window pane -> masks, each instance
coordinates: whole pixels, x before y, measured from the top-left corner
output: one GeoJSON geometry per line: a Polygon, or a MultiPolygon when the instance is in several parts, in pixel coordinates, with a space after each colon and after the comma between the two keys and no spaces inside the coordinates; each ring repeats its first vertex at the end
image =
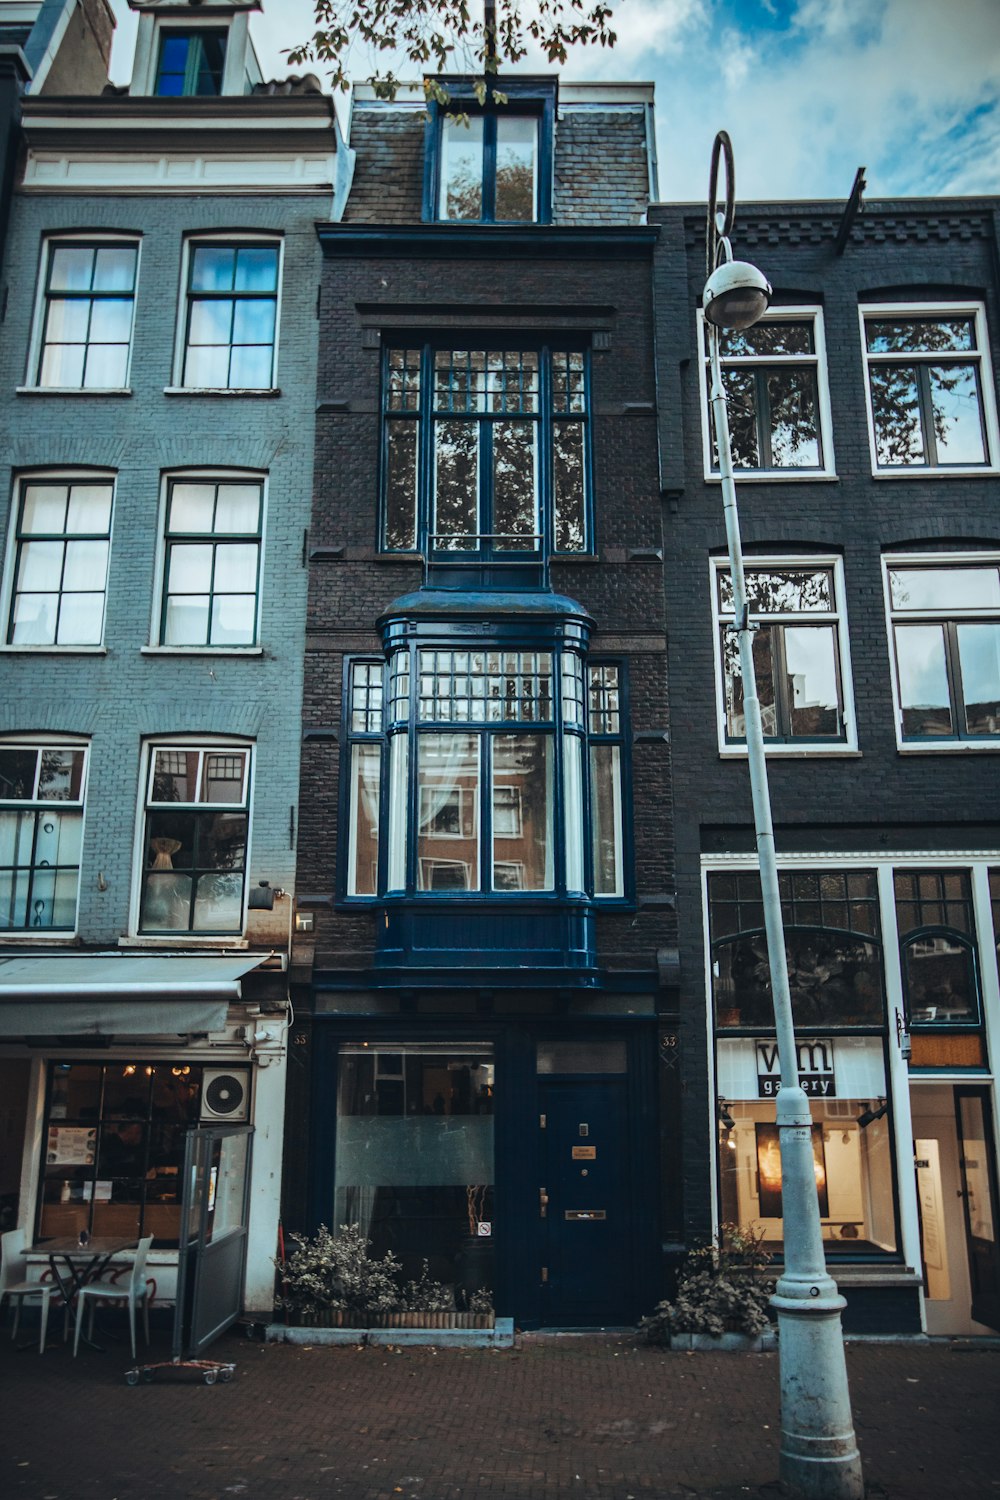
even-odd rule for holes
{"type": "Polygon", "coordinates": [[[168,590],[169,594],[184,593],[208,593],[211,587],[212,575],[213,547],[208,544],[173,544],[169,550],[168,573],[168,590]]]}
{"type": "Polygon", "coordinates": [[[38,766],[38,752],[33,749],[13,747],[0,747],[0,800],[28,800],[33,798],[35,790],[35,777],[38,766]]]}
{"type": "Polygon", "coordinates": [[[68,489],[66,485],[40,485],[30,484],[25,486],[21,525],[21,533],[47,534],[63,532],[66,518],[68,489]]]}
{"type": "Polygon", "coordinates": [[[256,345],[261,344],[272,344],[274,340],[276,319],[276,304],[273,298],[253,298],[242,301],[237,301],[234,306],[233,331],[233,343],[238,344],[256,345]]]}
{"type": "Polygon", "coordinates": [[[959,317],[949,319],[865,318],[865,325],[868,349],[872,353],[957,351],[973,349],[975,345],[972,319],[959,317]]]}
{"type": "Polygon", "coordinates": [[[566,733],[563,737],[563,794],[565,833],[565,877],[567,891],[582,892],[585,888],[584,869],[583,784],[583,742],[579,736],[566,733]]]}
{"type": "Polygon", "coordinates": [[[192,750],[157,749],[154,754],[150,800],[155,802],[172,803],[189,803],[198,799],[198,776],[200,760],[199,751],[192,750]]]}
{"type": "Polygon", "coordinates": [[[38,383],[45,386],[77,389],[82,387],[86,348],[82,345],[55,345],[49,344],[44,349],[38,383]]]}
{"type": "Polygon", "coordinates": [[[783,369],[767,373],[767,385],[771,424],[771,464],[775,467],[821,467],[818,409],[817,376],[815,368],[801,369],[783,369]]]}
{"type": "Polygon", "coordinates": [[[913,939],[903,946],[904,975],[911,1022],[915,1024],[951,1024],[974,1023],[980,1018],[973,952],[968,945],[946,935],[930,935],[913,939]]]}
{"type": "MultiPolygon", "coordinates": [[[[883,1023],[883,987],[880,945],[850,935],[832,931],[799,930],[788,926],[785,937],[794,1020],[797,1027],[845,1027],[883,1023]]],[[[727,1016],[720,1024],[770,1029],[774,1026],[766,939],[763,930],[719,943],[713,949],[713,987],[718,1016],[727,1016]]]]}
{"type": "Polygon", "coordinates": [[[49,344],[74,343],[86,342],[93,304],[90,298],[76,298],[69,300],[53,297],[49,300],[45,330],[45,342],[49,344]]]}
{"type": "Polygon", "coordinates": [[[63,576],[63,584],[66,589],[81,591],[97,588],[103,590],[107,567],[108,545],[107,541],[91,540],[70,541],[66,546],[63,576]]]}
{"type": "MultiPolygon", "coordinates": [[[[240,247],[236,254],[235,290],[247,292],[274,292],[277,286],[278,252],[277,246],[240,247]]],[[[273,302],[256,304],[261,307],[274,306],[273,302]]]]}
{"type": "Polygon", "coordinates": [[[931,394],[937,461],[942,464],[984,464],[986,457],[979,393],[978,365],[948,364],[928,367],[927,371],[931,394]]]}
{"type": "Polygon", "coordinates": [[[494,547],[535,550],[541,544],[538,537],[536,425],[532,422],[500,422],[493,423],[493,519],[494,547]]]}
{"type": "Polygon", "coordinates": [[[196,880],[192,931],[238,932],[242,929],[243,879],[241,874],[203,874],[196,880]]]}
{"type": "Polygon", "coordinates": [[[591,749],[591,786],[592,850],[595,896],[624,896],[623,848],[623,823],[620,748],[614,745],[593,745],[591,749]]]}
{"type": "Polygon", "coordinates": [[[175,533],[192,533],[211,532],[213,525],[215,486],[211,484],[176,483],[171,486],[168,525],[168,530],[175,533]]]}
{"type": "Polygon", "coordinates": [[[191,302],[188,338],[191,345],[230,344],[235,304],[231,299],[221,298],[212,300],[196,299],[191,302]]]}
{"type": "Polygon", "coordinates": [[[723,358],[810,354],[814,352],[813,328],[812,321],[763,321],[745,330],[722,330],[720,336],[720,351],[723,358]]]}
{"type": "Polygon", "coordinates": [[[196,291],[224,291],[233,290],[236,252],[233,248],[214,245],[202,245],[194,248],[191,260],[191,288],[196,291]]]}
{"type": "Polygon", "coordinates": [[[495,889],[552,890],[554,886],[552,737],[547,735],[499,735],[493,739],[494,859],[494,885],[495,889]]]}
{"type": "Polygon", "coordinates": [[[132,291],[134,287],[137,252],[135,246],[119,245],[98,247],[95,258],[93,285],[95,291],[109,292],[116,291],[132,291]]]}
{"type": "Polygon", "coordinates": [[[189,347],[186,354],[184,374],[184,384],[189,387],[201,389],[226,389],[229,385],[229,366],[230,350],[227,344],[220,347],[189,347]]]}
{"type": "Polygon", "coordinates": [[[229,384],[232,389],[267,389],[271,387],[273,376],[273,351],[270,345],[265,346],[233,347],[230,367],[229,384]]]}
{"type": "MultiPolygon", "coordinates": [[[[734,468],[760,468],[761,464],[757,427],[755,381],[751,373],[730,369],[723,370],[723,380],[727,401],[727,411],[734,468]]],[[[718,467],[717,445],[713,466],[718,467]]]]}
{"type": "Polygon", "coordinates": [[[387,464],[385,498],[385,532],[384,545],[391,549],[413,549],[416,545],[417,461],[418,445],[418,427],[415,421],[388,421],[387,426],[387,464]]]}
{"type": "Polygon", "coordinates": [[[418,888],[422,890],[474,890],[479,888],[479,790],[480,784],[479,741],[467,735],[428,733],[418,737],[418,888]]]}
{"type": "Polygon", "coordinates": [[[377,893],[377,882],[381,755],[378,745],[364,744],[352,747],[349,836],[348,895],[373,895],[377,893]]]}
{"type": "Polygon", "coordinates": [[[99,645],[102,641],[104,613],[104,593],[63,594],[60,607],[56,644],[63,646],[80,645],[99,645]]]}
{"type": "Polygon", "coordinates": [[[483,143],[483,118],[470,118],[466,124],[447,119],[441,120],[441,187],[438,217],[449,220],[480,220],[482,215],[483,143]]]}
{"type": "Polygon", "coordinates": [[[58,590],[61,582],[65,547],[63,542],[50,541],[25,543],[21,548],[17,587],[20,592],[58,590]]]}
{"type": "Polygon", "coordinates": [[[92,247],[63,245],[56,247],[52,252],[49,283],[50,289],[54,291],[85,291],[90,290],[94,263],[95,252],[92,247]]]}
{"type": "Polygon", "coordinates": [[[128,342],[131,329],[133,304],[131,298],[113,298],[109,297],[93,301],[89,335],[91,342],[115,344],[128,342]]]}
{"type": "Polygon", "coordinates": [[[68,533],[105,533],[109,530],[112,493],[110,485],[74,485],[70,488],[66,528],[68,533]]]}
{"type": "Polygon", "coordinates": [[[257,533],[260,528],[261,488],[259,484],[219,484],[217,495],[215,528],[218,533],[257,533]]]}
{"type": "MultiPolygon", "coordinates": [[[[750,567],[745,573],[745,587],[753,615],[774,615],[818,612],[829,613],[833,608],[833,575],[830,569],[758,569],[750,567]]],[[[731,615],[734,610],[731,574],[726,570],[719,570],[718,577],[720,612],[731,615]]]]}
{"type": "Polygon", "coordinates": [[[560,421],[553,425],[553,454],[554,524],[555,546],[557,551],[584,551],[586,544],[584,423],[560,421]]]}
{"type": "Polygon", "coordinates": [[[206,752],[204,758],[201,800],[208,803],[240,803],[243,799],[247,760],[246,752],[227,750],[218,752],[206,752]]]}
{"type": "Polygon", "coordinates": [[[894,631],[896,646],[903,737],[951,736],[954,732],[947,672],[944,626],[939,625],[896,626],[894,631]]]}
{"type": "Polygon", "coordinates": [[[918,389],[916,371],[912,366],[873,365],[868,369],[878,465],[884,467],[926,463],[926,454],[920,419],[918,389]]]}
{"type": "Polygon", "coordinates": [[[841,731],[835,630],[831,627],[799,627],[785,626],[783,632],[791,736],[818,737],[836,737],[841,731]]]}
{"type": "Polygon", "coordinates": [[[501,115],[496,120],[496,196],[495,217],[499,220],[532,222],[536,217],[536,159],[537,121],[531,118],[501,115]]]}
{"type": "Polygon", "coordinates": [[[19,593],[14,601],[10,638],[11,644],[39,645],[54,644],[56,637],[59,598],[58,594],[19,593]]]}
{"type": "Polygon", "coordinates": [[[387,886],[390,891],[403,890],[406,884],[409,741],[407,734],[403,732],[392,735],[389,742],[389,779],[387,886]]]}
{"type": "Polygon", "coordinates": [[[480,530],[478,503],[479,475],[478,427],[477,423],[442,420],[435,424],[435,498],[434,531],[437,536],[436,546],[452,548],[475,548],[480,530]]]}
{"type": "Polygon", "coordinates": [[[925,568],[893,568],[889,570],[891,602],[894,610],[938,610],[990,608],[1000,608],[1000,570],[995,564],[990,566],[937,567],[925,568]]]}
{"type": "Polygon", "coordinates": [[[128,345],[95,345],[91,344],[87,352],[83,384],[87,389],[125,389],[127,377],[128,345]]]}
{"type": "Polygon", "coordinates": [[[208,624],[211,601],[209,595],[190,594],[168,598],[164,617],[163,645],[204,645],[208,643],[208,624]]]}
{"type": "Polygon", "coordinates": [[[215,568],[214,587],[216,592],[235,593],[253,592],[256,587],[258,556],[258,546],[252,543],[236,544],[219,544],[215,549],[215,568]]]}
{"type": "Polygon", "coordinates": [[[256,595],[217,595],[212,602],[210,644],[217,646],[241,646],[255,644],[256,595]]]}
{"type": "MultiPolygon", "coordinates": [[[[764,736],[774,738],[779,734],[775,672],[772,649],[772,632],[770,627],[761,627],[752,639],[755,674],[764,736]]],[[[724,629],[722,636],[725,683],[727,738],[744,738],[746,733],[741,668],[738,641],[734,633],[724,629]]]]}
{"type": "Polygon", "coordinates": [[[995,735],[1000,733],[1000,623],[962,624],[957,625],[958,648],[961,666],[966,732],[975,735],[995,735]]]}

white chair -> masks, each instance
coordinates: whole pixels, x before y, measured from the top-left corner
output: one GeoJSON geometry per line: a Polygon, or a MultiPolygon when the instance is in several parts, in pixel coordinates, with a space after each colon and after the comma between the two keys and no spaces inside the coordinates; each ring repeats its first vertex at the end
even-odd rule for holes
{"type": "Polygon", "coordinates": [[[89,1337],[93,1335],[94,1306],[98,1301],[123,1302],[128,1306],[132,1359],[136,1359],[136,1340],[135,1321],[137,1304],[142,1304],[145,1343],[149,1344],[148,1289],[145,1276],[146,1262],[153,1235],[139,1240],[128,1278],[122,1285],[102,1282],[86,1283],[78,1292],[77,1309],[73,1353],[76,1358],[86,1303],[90,1303],[89,1314],[90,1320],[89,1337]]]}
{"type": "Polygon", "coordinates": [[[22,1307],[25,1299],[37,1299],[41,1300],[39,1352],[44,1353],[51,1297],[59,1291],[55,1284],[14,1280],[26,1248],[26,1231],[18,1229],[9,1231],[0,1236],[0,1308],[5,1298],[10,1298],[15,1310],[12,1337],[16,1341],[22,1307]]]}

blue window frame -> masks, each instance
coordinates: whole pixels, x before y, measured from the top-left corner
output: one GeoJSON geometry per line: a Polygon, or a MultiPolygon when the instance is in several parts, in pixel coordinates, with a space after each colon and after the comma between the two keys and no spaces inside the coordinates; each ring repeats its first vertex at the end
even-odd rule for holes
{"type": "Polygon", "coordinates": [[[383,353],[382,548],[391,551],[419,550],[464,559],[504,557],[521,561],[551,552],[572,554],[591,551],[590,364],[587,349],[554,346],[514,347],[471,337],[461,349],[426,343],[419,347],[389,346],[383,353]]]}
{"type": "Polygon", "coordinates": [[[446,646],[409,645],[393,652],[389,661],[354,660],[347,663],[345,841],[342,888],[346,897],[409,896],[626,898],[625,721],[622,669],[618,663],[587,663],[578,651],[566,648],[537,650],[450,643],[446,646]]]}
{"type": "Polygon", "coordinates": [[[453,97],[445,110],[435,103],[430,104],[425,147],[424,220],[464,224],[543,224],[551,222],[553,121],[555,112],[555,83],[547,80],[503,84],[508,103],[496,104],[490,94],[482,106],[460,80],[448,83],[453,97]]]}
{"type": "Polygon", "coordinates": [[[217,30],[200,29],[191,31],[169,29],[162,31],[155,91],[156,96],[184,97],[201,96],[217,96],[221,94],[226,52],[227,33],[225,29],[217,30]]]}

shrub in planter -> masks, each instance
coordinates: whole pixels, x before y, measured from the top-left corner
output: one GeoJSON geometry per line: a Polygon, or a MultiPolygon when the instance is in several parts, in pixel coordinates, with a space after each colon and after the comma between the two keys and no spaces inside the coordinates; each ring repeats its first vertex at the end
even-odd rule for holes
{"type": "Polygon", "coordinates": [[[719,1336],[731,1331],[754,1337],[770,1327],[769,1304],[775,1283],[762,1275],[771,1258],[762,1248],[763,1230],[723,1223],[716,1240],[690,1253],[681,1268],[675,1300],[659,1302],[653,1313],[643,1318],[638,1325],[639,1336],[649,1344],[668,1344],[672,1334],[704,1334],[719,1336]]]}
{"type": "Polygon", "coordinates": [[[348,1325],[364,1326],[374,1316],[396,1309],[399,1305],[399,1262],[389,1253],[381,1261],[370,1258],[370,1242],[361,1234],[359,1224],[341,1226],[341,1234],[335,1238],[327,1226],[321,1224],[314,1238],[293,1234],[288,1237],[296,1247],[284,1261],[276,1261],[281,1281],[281,1292],[276,1301],[277,1306],[299,1315],[303,1322],[327,1317],[332,1311],[347,1314],[348,1325]]]}

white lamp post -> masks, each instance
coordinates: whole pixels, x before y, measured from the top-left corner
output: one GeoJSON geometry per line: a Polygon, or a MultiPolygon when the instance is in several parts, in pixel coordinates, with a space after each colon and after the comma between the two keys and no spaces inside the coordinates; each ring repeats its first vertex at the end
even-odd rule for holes
{"type": "Polygon", "coordinates": [[[721,373],[719,329],[746,329],[760,319],[769,305],[772,289],[759,269],[733,259],[729,239],[735,211],[733,153],[728,134],[718,133],[713,148],[707,231],[707,280],[703,297],[711,360],[711,402],[721,478],[743,692],[745,728],[781,1082],[776,1107],[781,1153],[785,1264],[772,1302],[778,1316],[781,1401],[780,1477],[793,1491],[812,1500],[864,1500],[861,1462],[853,1429],[840,1315],[845,1303],[826,1268],[814,1166],[809,1103],[800,1085],[787,966],[761,715],[753,662],[753,629],[750,625],[725,393],[721,373]],[[725,166],[725,207],[720,213],[717,208],[720,156],[725,166]]]}

